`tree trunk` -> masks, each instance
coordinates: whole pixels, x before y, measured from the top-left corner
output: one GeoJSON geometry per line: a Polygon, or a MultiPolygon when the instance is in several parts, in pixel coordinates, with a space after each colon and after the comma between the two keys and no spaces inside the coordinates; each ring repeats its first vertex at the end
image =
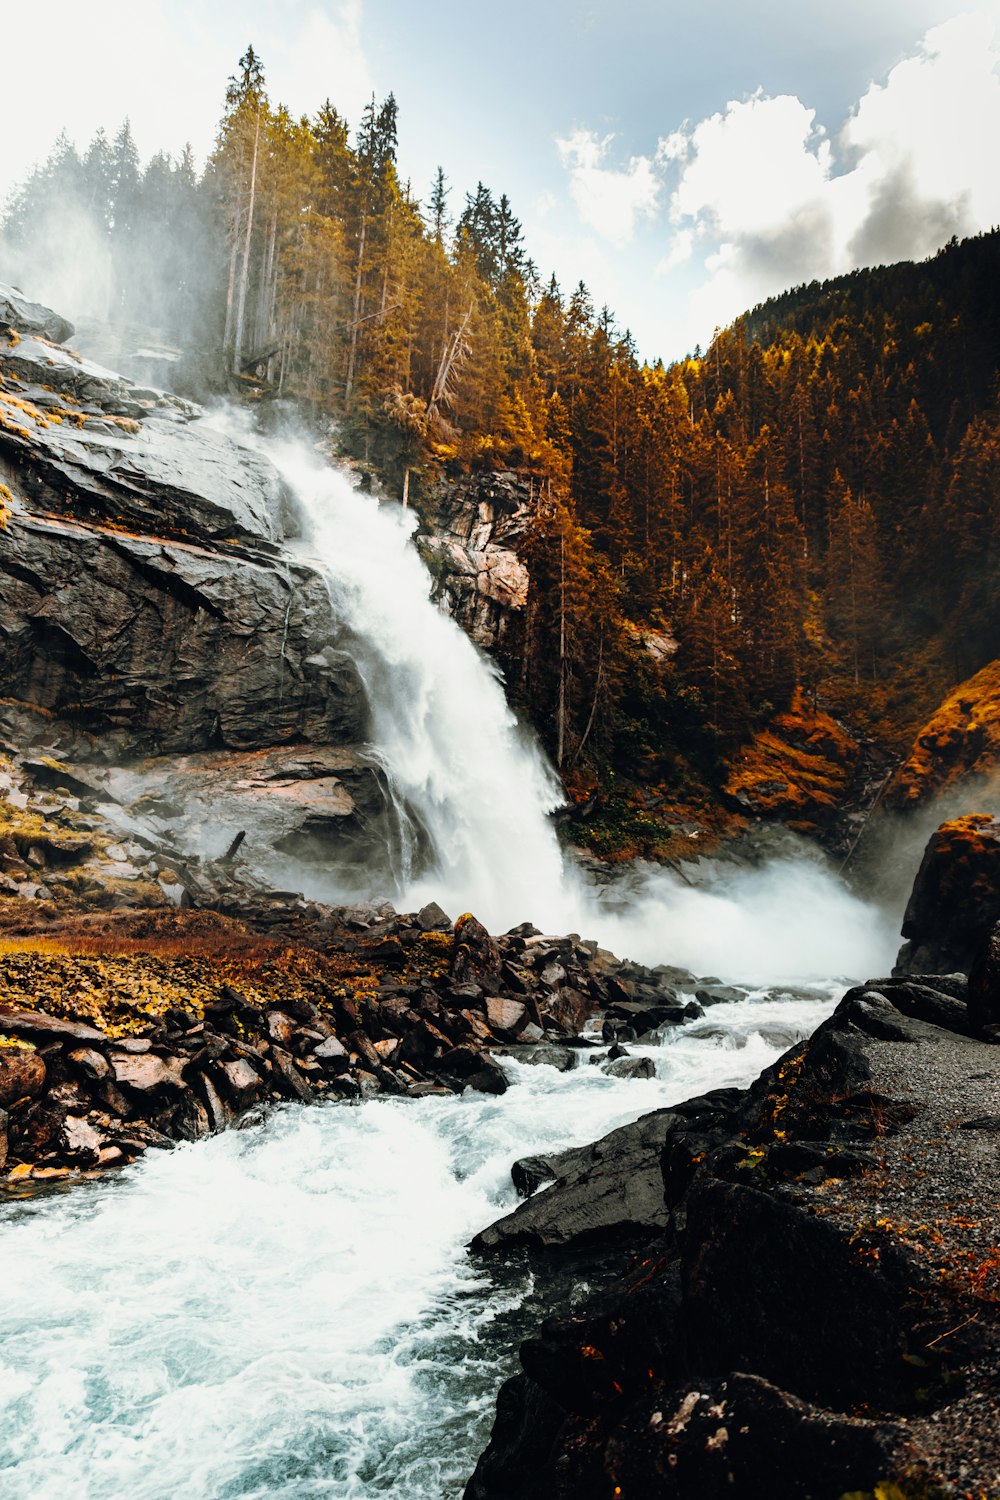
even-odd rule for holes
{"type": "Polygon", "coordinates": [[[561,771],[564,759],[565,739],[565,664],[566,642],[565,589],[565,538],[561,533],[560,538],[560,620],[558,697],[557,716],[557,768],[561,771]]]}
{"type": "Polygon", "coordinates": [[[356,275],[348,368],[345,387],[345,407],[350,407],[354,378],[361,299],[367,223],[366,214],[362,213],[358,260],[356,275]]]}
{"type": "Polygon", "coordinates": [[[256,182],[260,126],[260,111],[258,107],[255,132],[246,226],[239,286],[232,368],[235,373],[239,374],[244,333],[246,304],[249,275],[249,267],[256,193],[256,182]]]}

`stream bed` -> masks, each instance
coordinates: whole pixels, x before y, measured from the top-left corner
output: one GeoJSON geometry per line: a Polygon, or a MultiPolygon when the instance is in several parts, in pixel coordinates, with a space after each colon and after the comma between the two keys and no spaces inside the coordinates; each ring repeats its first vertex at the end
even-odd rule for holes
{"type": "Polygon", "coordinates": [[[262,1124],[148,1156],[115,1179],[0,1205],[0,1490],[6,1500],[349,1500],[390,1494],[404,1500],[457,1500],[489,1435],[497,1388],[516,1367],[517,1344],[537,1321],[546,1294],[523,1259],[496,1266],[472,1260],[464,1248],[471,1236],[516,1202],[508,1171],[515,1157],[586,1142],[641,1114],[716,1087],[744,1084],[829,1014],[840,985],[800,993],[759,991],[741,1003],[719,1005],[654,1046],[629,1049],[656,1059],[657,1075],[649,1080],[616,1080],[585,1062],[570,1072],[507,1062],[513,1085],[505,1095],[370,1101],[359,1106],[280,1107],[262,1124]]]}

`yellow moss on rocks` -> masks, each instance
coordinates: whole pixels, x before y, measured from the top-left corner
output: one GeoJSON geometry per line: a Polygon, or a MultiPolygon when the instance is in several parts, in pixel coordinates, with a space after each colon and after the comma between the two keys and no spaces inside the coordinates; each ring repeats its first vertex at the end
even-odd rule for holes
{"type": "Polygon", "coordinates": [[[918,734],[906,760],[894,777],[886,795],[887,804],[898,809],[914,807],[966,777],[991,775],[1000,768],[1000,663],[998,659],[958,687],[938,708],[918,734]]]}
{"type": "Polygon", "coordinates": [[[858,759],[859,747],[843,727],[827,714],[806,708],[798,691],[789,710],[776,716],[736,757],[725,787],[726,794],[744,808],[759,815],[775,817],[809,830],[833,813],[848,790],[858,759]]]}

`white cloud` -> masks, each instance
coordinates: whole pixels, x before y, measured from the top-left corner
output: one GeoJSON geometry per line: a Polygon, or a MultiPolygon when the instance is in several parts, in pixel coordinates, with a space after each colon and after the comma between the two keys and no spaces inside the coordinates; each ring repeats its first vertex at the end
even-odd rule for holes
{"type": "Polygon", "coordinates": [[[658,274],[664,274],[689,261],[692,257],[694,250],[694,232],[691,228],[679,230],[675,233],[669,251],[657,267],[658,274]]]}
{"type": "Polygon", "coordinates": [[[283,18],[275,23],[272,30],[262,33],[261,50],[267,69],[269,90],[273,98],[290,102],[293,114],[315,112],[327,97],[355,125],[373,92],[373,82],[362,40],[362,7],[358,0],[345,0],[337,6],[311,6],[302,24],[289,28],[283,18]]]}
{"type": "Polygon", "coordinates": [[[873,83],[831,143],[811,108],[792,95],[769,98],[759,92],[661,140],[656,161],[676,175],[668,213],[675,230],[672,250],[657,270],[668,271],[682,263],[687,245],[702,245],[708,278],[687,297],[691,342],[760,300],[794,284],[864,266],[932,254],[953,234],[976,232],[1000,222],[1000,177],[995,164],[995,144],[1000,138],[1000,59],[991,18],[979,12],[962,15],[928,32],[914,55],[896,64],[883,83],[873,83]]]}
{"type": "Polygon", "coordinates": [[[556,141],[562,163],[570,173],[570,191],[582,220],[612,243],[621,246],[628,243],[634,235],[637,217],[652,217],[658,208],[661,185],[650,159],[642,155],[630,157],[624,169],[605,165],[614,136],[610,135],[601,138],[593,131],[579,128],[569,136],[556,141]]]}
{"type": "MultiPolygon", "coordinates": [[[[715,229],[720,236],[765,234],[774,223],[818,198],[829,176],[831,147],[815,124],[815,112],[790,95],[767,99],[759,92],[747,100],[728,104],[725,114],[715,114],[698,124],[689,134],[686,164],[671,200],[671,218],[676,224],[688,219],[715,229]]],[[[679,155],[679,142],[670,148],[669,140],[660,144],[663,155],[679,155]]]]}

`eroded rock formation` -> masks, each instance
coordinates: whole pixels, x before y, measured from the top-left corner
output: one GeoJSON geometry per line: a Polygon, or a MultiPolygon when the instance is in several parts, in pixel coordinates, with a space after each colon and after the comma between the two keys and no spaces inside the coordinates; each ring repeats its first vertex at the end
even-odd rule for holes
{"type": "Polygon", "coordinates": [[[516,615],[526,607],[530,577],[521,556],[529,525],[538,505],[538,479],[512,471],[482,473],[441,487],[421,509],[431,533],[420,536],[418,545],[435,579],[435,599],[484,649],[493,650],[504,643],[516,615]]]}
{"type": "Polygon", "coordinates": [[[942,824],[928,841],[905,912],[902,930],[905,941],[897,959],[896,972],[905,974],[967,972],[974,956],[1000,915],[1000,820],[987,813],[967,815],[942,824]]]}

